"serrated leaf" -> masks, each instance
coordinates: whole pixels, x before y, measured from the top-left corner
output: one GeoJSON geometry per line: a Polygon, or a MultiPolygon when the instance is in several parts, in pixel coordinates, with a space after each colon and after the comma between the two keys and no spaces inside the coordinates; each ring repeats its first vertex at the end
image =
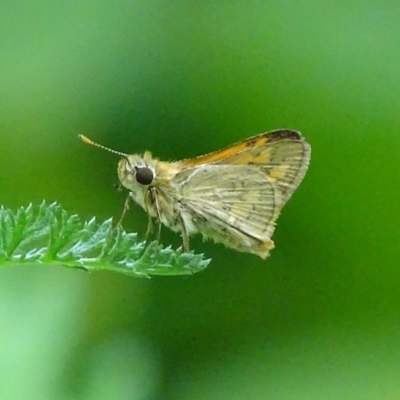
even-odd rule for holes
{"type": "Polygon", "coordinates": [[[0,265],[41,264],[61,265],[66,267],[84,269],[91,271],[100,270],[110,270],[133,276],[146,277],[153,275],[189,275],[201,271],[209,264],[210,260],[204,259],[203,254],[184,253],[181,248],[174,250],[170,247],[163,248],[156,242],[151,243],[145,248],[144,241],[138,241],[136,233],[127,233],[121,227],[114,228],[110,219],[98,224],[95,218],[82,223],[77,215],[68,213],[57,203],[48,204],[44,202],[38,206],[31,205],[20,208],[15,212],[0,206],[0,265]]]}

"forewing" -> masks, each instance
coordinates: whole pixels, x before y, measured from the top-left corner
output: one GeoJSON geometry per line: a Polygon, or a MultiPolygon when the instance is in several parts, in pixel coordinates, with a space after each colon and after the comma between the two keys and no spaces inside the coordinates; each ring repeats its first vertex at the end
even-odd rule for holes
{"type": "Polygon", "coordinates": [[[220,151],[212,153],[192,159],[182,161],[182,167],[191,167],[208,164],[253,165],[258,166],[268,176],[269,180],[280,194],[281,208],[286,203],[300,183],[306,172],[309,164],[311,149],[310,145],[304,140],[299,132],[290,130],[279,130],[258,135],[220,151]]]}

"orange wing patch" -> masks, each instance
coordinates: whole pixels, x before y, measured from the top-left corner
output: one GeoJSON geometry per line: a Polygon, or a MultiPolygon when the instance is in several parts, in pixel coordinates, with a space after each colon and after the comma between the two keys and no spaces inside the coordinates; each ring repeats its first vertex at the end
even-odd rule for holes
{"type": "MultiPolygon", "coordinates": [[[[290,130],[276,130],[251,137],[243,141],[234,144],[221,150],[209,153],[205,155],[183,160],[181,162],[182,167],[189,167],[204,164],[213,163],[217,163],[227,159],[233,156],[237,156],[248,151],[250,149],[259,148],[277,141],[286,140],[303,140],[299,132],[290,130]]],[[[241,164],[246,163],[246,156],[242,159],[237,157],[234,163],[241,164]]],[[[257,163],[265,163],[267,154],[265,152],[260,158],[257,163]]]]}

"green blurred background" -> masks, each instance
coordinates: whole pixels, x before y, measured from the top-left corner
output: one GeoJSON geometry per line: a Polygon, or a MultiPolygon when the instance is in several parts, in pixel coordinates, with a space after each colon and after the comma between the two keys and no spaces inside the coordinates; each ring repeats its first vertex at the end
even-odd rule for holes
{"type": "MultiPolygon", "coordinates": [[[[199,155],[265,131],[280,128],[299,129],[313,146],[311,165],[305,180],[281,215],[274,238],[277,247],[267,261],[194,238],[192,247],[214,259],[206,271],[191,277],[135,279],[112,273],[89,273],[53,267],[0,269],[0,399],[141,399],[145,400],[272,399],[282,400],[337,399],[400,399],[400,263],[399,238],[400,66],[400,5],[398,1],[201,1],[103,1],[60,2],[22,0],[0,4],[0,203],[12,209],[33,202],[57,200],[69,211],[78,213],[83,219],[119,217],[125,197],[113,191],[118,157],[80,143],[76,135],[82,132],[100,143],[125,152],[140,152],[147,149],[166,161],[199,155]]],[[[141,208],[133,207],[125,222],[125,229],[144,233],[147,219],[141,208]]],[[[163,229],[162,243],[179,245],[180,237],[163,229]]]]}

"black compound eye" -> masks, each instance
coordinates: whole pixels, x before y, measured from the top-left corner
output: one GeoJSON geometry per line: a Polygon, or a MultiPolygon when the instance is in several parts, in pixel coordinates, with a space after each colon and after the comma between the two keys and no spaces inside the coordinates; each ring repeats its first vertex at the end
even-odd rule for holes
{"type": "Polygon", "coordinates": [[[137,182],[144,185],[148,185],[149,184],[153,181],[154,177],[153,171],[150,168],[146,167],[138,167],[136,171],[136,178],[137,182]]]}

